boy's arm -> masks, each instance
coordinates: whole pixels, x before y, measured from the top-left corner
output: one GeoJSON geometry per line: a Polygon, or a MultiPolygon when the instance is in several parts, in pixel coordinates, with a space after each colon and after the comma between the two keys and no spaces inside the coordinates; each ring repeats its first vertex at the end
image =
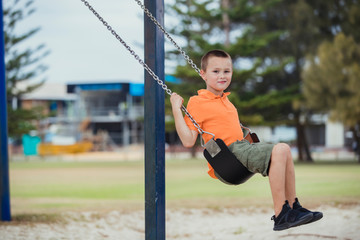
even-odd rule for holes
{"type": "Polygon", "coordinates": [[[181,107],[183,103],[183,98],[177,94],[173,93],[170,98],[170,99],[172,106],[172,110],[175,122],[175,124],[176,130],[184,147],[190,147],[194,146],[195,143],[198,135],[198,132],[194,130],[191,130],[187,125],[184,119],[182,112],[181,107]]]}

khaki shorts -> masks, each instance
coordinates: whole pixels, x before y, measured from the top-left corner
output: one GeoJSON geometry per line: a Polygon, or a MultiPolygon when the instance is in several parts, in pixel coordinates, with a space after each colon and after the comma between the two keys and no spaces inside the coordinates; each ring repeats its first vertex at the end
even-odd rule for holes
{"type": "MultiPolygon", "coordinates": [[[[246,139],[241,141],[237,141],[228,146],[229,149],[236,157],[250,172],[255,173],[260,173],[263,177],[268,176],[269,167],[270,165],[271,155],[274,144],[266,143],[258,142],[260,143],[254,143],[250,144],[246,139]]],[[[223,182],[228,183],[224,180],[223,180],[215,171],[215,175],[223,182]]]]}

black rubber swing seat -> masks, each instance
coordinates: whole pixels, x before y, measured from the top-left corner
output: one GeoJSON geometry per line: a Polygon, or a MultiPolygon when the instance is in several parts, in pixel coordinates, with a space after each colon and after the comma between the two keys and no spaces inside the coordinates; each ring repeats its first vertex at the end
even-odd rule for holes
{"type": "Polygon", "coordinates": [[[210,154],[205,148],[203,154],[207,160],[212,167],[218,175],[228,183],[236,185],[244,183],[255,174],[251,172],[235,157],[235,156],[228,148],[224,141],[218,138],[215,141],[220,148],[220,152],[213,157],[210,154]]]}

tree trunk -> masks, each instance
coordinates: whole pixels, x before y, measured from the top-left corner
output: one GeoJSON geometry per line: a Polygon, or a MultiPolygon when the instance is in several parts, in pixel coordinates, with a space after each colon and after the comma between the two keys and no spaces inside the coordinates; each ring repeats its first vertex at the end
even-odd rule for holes
{"type": "MultiPolygon", "coordinates": [[[[360,163],[360,136],[358,134],[358,130],[357,132],[356,127],[351,127],[350,130],[352,131],[353,135],[353,140],[355,141],[356,145],[354,149],[353,149],[355,153],[356,156],[357,154],[358,163],[360,163]]],[[[360,125],[359,123],[358,125],[360,125]]]]}
{"type": "MultiPolygon", "coordinates": [[[[308,142],[306,138],[305,126],[300,120],[301,114],[301,110],[299,109],[295,111],[296,124],[297,134],[297,138],[299,157],[299,161],[308,162],[313,162],[309,148],[308,142]],[[302,154],[305,153],[305,156],[302,154]]],[[[301,66],[300,61],[301,57],[301,51],[298,44],[294,43],[295,51],[295,73],[294,71],[295,77],[299,83],[300,85],[301,81],[301,77],[300,74],[301,70],[301,66]]]]}
{"type": "Polygon", "coordinates": [[[303,145],[303,149],[305,153],[305,161],[308,162],[313,162],[312,156],[311,155],[309,146],[306,136],[305,125],[301,125],[302,129],[302,133],[303,137],[302,135],[303,145]]]}
{"type": "Polygon", "coordinates": [[[192,158],[196,158],[197,149],[197,145],[195,145],[191,148],[190,152],[191,150],[191,156],[192,158]]]}
{"type": "Polygon", "coordinates": [[[297,136],[297,141],[296,141],[298,152],[298,160],[300,161],[304,161],[302,149],[303,149],[303,145],[302,147],[303,141],[301,139],[301,132],[302,130],[300,122],[300,115],[299,113],[295,113],[296,130],[297,136]]]}
{"type": "Polygon", "coordinates": [[[229,6],[229,0],[222,0],[221,2],[221,6],[223,10],[222,16],[222,20],[224,31],[225,38],[224,45],[225,47],[229,47],[230,45],[230,19],[228,14],[229,6]]]}
{"type": "Polygon", "coordinates": [[[295,113],[296,128],[297,134],[297,140],[298,156],[298,160],[302,162],[313,162],[306,137],[305,127],[300,121],[300,113],[299,111],[295,113]]]}

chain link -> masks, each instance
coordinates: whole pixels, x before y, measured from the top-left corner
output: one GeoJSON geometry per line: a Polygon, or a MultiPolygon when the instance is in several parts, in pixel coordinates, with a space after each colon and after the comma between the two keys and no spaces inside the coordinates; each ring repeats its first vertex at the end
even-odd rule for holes
{"type": "Polygon", "coordinates": [[[140,0],[134,0],[143,10],[145,13],[151,20],[164,34],[177,49],[182,55],[184,58],[195,71],[201,76],[200,74],[200,70],[193,61],[182,49],[173,39],[171,36],[165,29],[157,20],[151,13],[144,5],[140,0]]]}
{"type": "MultiPolygon", "coordinates": [[[[152,70],[139,56],[118,34],[97,12],[89,3],[89,2],[85,0],[81,0],[84,4],[99,20],[107,29],[130,53],[143,67],[149,74],[162,88],[168,95],[172,95],[172,92],[167,86],[152,70]]],[[[185,52],[176,43],[157,20],[153,16],[145,6],[139,0],[135,0],[141,7],[147,15],[159,28],[166,36],[175,46],[180,52],[188,62],[198,73],[200,76],[200,71],[197,67],[185,52]]],[[[197,129],[201,135],[205,133],[210,134],[201,129],[199,125],[182,104],[181,110],[186,114],[197,129]]]]}
{"type": "Polygon", "coordinates": [[[89,2],[85,0],[81,0],[88,8],[102,23],[107,29],[130,53],[143,67],[149,74],[162,88],[167,94],[171,95],[173,93],[172,92],[167,86],[164,82],[164,81],[159,78],[143,60],[136,53],[120,36],[100,15],[97,12],[89,3],[89,2]]]}

